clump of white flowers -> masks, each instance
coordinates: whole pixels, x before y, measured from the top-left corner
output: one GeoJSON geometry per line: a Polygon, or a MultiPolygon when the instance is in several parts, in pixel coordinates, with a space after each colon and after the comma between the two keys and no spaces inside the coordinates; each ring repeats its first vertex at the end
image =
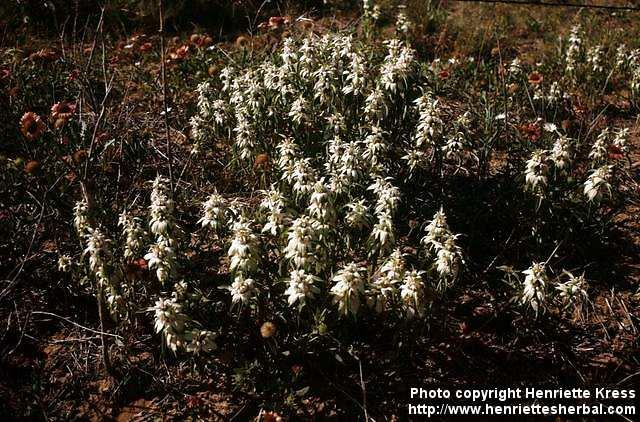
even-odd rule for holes
{"type": "Polygon", "coordinates": [[[415,101],[419,113],[418,123],[414,137],[414,142],[416,147],[426,146],[433,147],[437,146],[442,133],[444,124],[440,116],[439,108],[437,99],[433,99],[430,93],[427,92],[415,101]]]}
{"type": "Polygon", "coordinates": [[[284,250],[285,258],[289,260],[293,269],[303,269],[312,273],[318,273],[323,269],[324,265],[321,261],[321,257],[316,252],[320,249],[318,246],[318,236],[317,229],[313,219],[308,216],[301,216],[293,221],[287,235],[287,244],[284,250]]]}
{"type": "Polygon", "coordinates": [[[168,281],[171,276],[175,274],[177,264],[175,251],[176,241],[175,237],[177,228],[175,224],[173,215],[174,207],[173,199],[171,199],[168,184],[168,180],[158,176],[154,181],[151,195],[150,216],[149,224],[151,233],[155,236],[156,242],[150,246],[149,251],[144,257],[149,263],[149,268],[154,269],[158,280],[162,283],[168,281]]]}
{"type": "Polygon", "coordinates": [[[403,256],[400,250],[396,249],[384,262],[377,274],[373,278],[367,291],[367,302],[370,307],[374,308],[377,313],[381,313],[389,307],[393,299],[396,295],[398,291],[397,285],[401,282],[404,276],[406,264],[403,256]]]}
{"type": "Polygon", "coordinates": [[[407,35],[409,32],[411,28],[411,22],[408,18],[405,12],[401,9],[398,13],[396,18],[396,22],[395,26],[397,31],[405,35],[407,35]]]}
{"type": "Polygon", "coordinates": [[[544,197],[547,184],[548,164],[547,165],[548,151],[544,150],[537,150],[532,153],[531,158],[526,162],[525,179],[525,189],[531,191],[539,197],[544,197]]]}
{"type": "Polygon", "coordinates": [[[464,263],[462,249],[457,245],[456,241],[459,235],[452,233],[446,220],[446,216],[442,208],[434,214],[433,218],[425,228],[426,235],[421,238],[421,243],[435,259],[434,266],[440,281],[438,284],[442,290],[449,287],[453,281],[457,278],[464,263]]]}
{"type": "Polygon", "coordinates": [[[395,228],[392,219],[400,201],[400,192],[398,188],[392,184],[390,178],[385,178],[379,177],[368,187],[377,197],[374,212],[377,219],[370,236],[373,247],[372,252],[378,252],[383,254],[391,250],[395,243],[395,228]]]}
{"type": "Polygon", "coordinates": [[[369,226],[371,217],[368,206],[365,199],[360,200],[356,201],[346,204],[347,212],[345,216],[345,221],[348,226],[356,230],[360,230],[369,226]]]}
{"type": "Polygon", "coordinates": [[[380,72],[380,78],[379,82],[381,87],[389,94],[393,94],[406,88],[408,81],[410,75],[414,57],[413,50],[398,39],[393,39],[384,42],[388,49],[388,53],[383,62],[380,72]]]}
{"type": "Polygon", "coordinates": [[[310,202],[307,211],[308,215],[322,223],[326,224],[330,224],[334,222],[336,217],[336,212],[333,205],[332,194],[324,183],[324,179],[321,179],[315,184],[310,197],[310,202]]]}
{"type": "Polygon", "coordinates": [[[461,268],[461,266],[464,262],[461,248],[456,243],[457,235],[449,235],[444,241],[444,242],[438,245],[436,257],[436,270],[442,278],[451,279],[457,278],[461,268]]]}
{"type": "Polygon", "coordinates": [[[227,207],[227,200],[215,191],[209,197],[207,201],[203,203],[203,215],[198,222],[203,227],[208,227],[216,231],[222,229],[227,223],[226,215],[227,207]]]}
{"type": "Polygon", "coordinates": [[[556,169],[561,172],[567,170],[571,164],[572,156],[572,150],[571,139],[561,134],[555,141],[550,154],[550,160],[553,162],[556,169]]]}
{"type": "Polygon", "coordinates": [[[426,309],[428,302],[428,291],[423,279],[424,271],[411,270],[405,274],[400,290],[400,294],[403,306],[407,316],[407,318],[412,319],[416,317],[422,317],[426,309]]]}
{"type": "Polygon", "coordinates": [[[587,52],[587,59],[588,63],[592,66],[592,71],[596,74],[600,73],[604,71],[603,65],[604,47],[601,45],[597,45],[590,48],[587,52]]]}
{"type": "Polygon", "coordinates": [[[609,129],[605,127],[601,132],[596,139],[592,146],[588,156],[592,163],[592,167],[596,167],[601,164],[606,162],[608,157],[608,148],[610,133],[609,129]]]}
{"type": "Polygon", "coordinates": [[[151,232],[158,237],[162,237],[171,242],[174,229],[174,220],[173,215],[174,207],[174,203],[170,196],[168,180],[158,175],[153,183],[152,187],[150,211],[150,220],[149,224],[151,232]]]}
{"type": "Polygon", "coordinates": [[[375,0],[363,0],[363,10],[365,19],[369,19],[375,22],[380,18],[380,6],[373,1],[375,0]]]}
{"type": "Polygon", "coordinates": [[[122,226],[123,234],[125,237],[125,244],[124,257],[127,259],[139,256],[144,244],[146,233],[139,218],[133,216],[125,210],[119,215],[118,225],[122,226]]]}
{"type": "Polygon", "coordinates": [[[64,272],[69,272],[71,269],[73,263],[71,257],[67,255],[60,255],[58,259],[58,267],[59,271],[64,272]]]}
{"type": "Polygon", "coordinates": [[[227,254],[230,259],[230,270],[233,275],[234,280],[229,289],[234,304],[239,302],[245,304],[257,293],[257,287],[254,280],[251,276],[257,270],[260,260],[260,245],[258,236],[254,234],[251,226],[252,222],[241,217],[233,226],[233,233],[232,241],[227,254]]]}
{"type": "Polygon", "coordinates": [[[522,288],[522,292],[520,302],[524,305],[528,306],[537,314],[545,309],[547,298],[547,288],[549,283],[544,263],[539,263],[533,262],[531,267],[523,272],[526,276],[522,288]]]}
{"type": "Polygon", "coordinates": [[[307,120],[307,111],[308,105],[306,99],[301,95],[292,103],[289,115],[294,123],[300,124],[307,120]]]}
{"type": "Polygon", "coordinates": [[[620,154],[624,155],[629,151],[627,143],[628,138],[629,134],[629,128],[621,128],[615,132],[614,137],[612,141],[612,145],[616,148],[620,154]]]}
{"type": "Polygon", "coordinates": [[[601,201],[604,197],[611,196],[612,192],[610,181],[612,173],[613,165],[604,165],[592,171],[585,182],[584,181],[583,191],[589,202],[596,201],[596,202],[601,201]]]}
{"type": "Polygon", "coordinates": [[[568,74],[572,76],[574,75],[581,51],[582,41],[580,37],[580,29],[581,29],[579,25],[575,25],[570,29],[570,34],[568,38],[568,46],[566,50],[565,57],[565,61],[566,65],[565,69],[568,74]]]}
{"type": "Polygon", "coordinates": [[[238,274],[240,275],[235,276],[234,280],[230,286],[229,285],[229,289],[232,299],[233,304],[240,303],[244,304],[248,303],[251,298],[255,295],[257,288],[255,285],[255,281],[251,278],[249,278],[242,274],[238,274]]]}
{"type": "Polygon", "coordinates": [[[570,272],[564,270],[564,274],[568,277],[567,281],[560,283],[555,287],[558,293],[560,299],[565,306],[569,306],[580,307],[588,298],[587,290],[588,286],[584,274],[579,276],[575,276],[570,272]]]}
{"type": "Polygon", "coordinates": [[[251,221],[241,219],[233,224],[233,236],[231,244],[227,254],[230,258],[230,269],[232,273],[247,274],[253,273],[257,268],[260,261],[260,246],[258,236],[253,233],[251,226],[251,221]]]}
{"type": "Polygon", "coordinates": [[[143,258],[148,261],[148,265],[150,269],[155,269],[155,273],[158,280],[162,283],[166,282],[171,276],[175,274],[176,257],[175,250],[164,241],[161,240],[157,243],[151,245],[148,253],[143,258]]]}
{"type": "Polygon", "coordinates": [[[285,292],[285,295],[288,296],[288,304],[292,307],[297,301],[301,306],[304,305],[308,299],[313,299],[316,295],[320,293],[320,289],[316,285],[321,281],[319,277],[313,275],[305,272],[302,268],[301,270],[293,270],[290,272],[290,276],[288,280],[288,287],[285,292]]]}
{"type": "Polygon", "coordinates": [[[86,248],[84,253],[89,255],[89,267],[96,277],[98,282],[103,285],[109,284],[108,263],[111,257],[108,245],[112,241],[106,237],[101,230],[97,228],[93,229],[90,228],[88,233],[86,236],[86,248]]]}
{"type": "Polygon", "coordinates": [[[74,207],[74,226],[79,237],[84,237],[87,233],[89,228],[89,219],[88,215],[89,211],[89,207],[86,201],[84,200],[77,201],[74,207]]]}
{"type": "Polygon", "coordinates": [[[286,200],[283,194],[273,185],[271,189],[263,192],[264,197],[260,205],[261,208],[268,210],[267,220],[263,226],[261,232],[270,234],[273,236],[277,236],[284,232],[291,217],[285,212],[286,200]]]}
{"type": "Polygon", "coordinates": [[[338,309],[341,314],[346,315],[351,314],[356,315],[360,307],[360,296],[364,294],[365,280],[365,269],[352,262],[347,264],[340,269],[332,279],[335,283],[330,292],[333,296],[333,303],[338,304],[338,309]]]}
{"type": "Polygon", "coordinates": [[[178,349],[184,347],[185,343],[185,326],[188,319],[186,315],[182,312],[182,306],[175,298],[167,299],[160,298],[155,303],[153,309],[155,316],[155,329],[156,333],[162,333],[166,344],[169,349],[176,353],[178,349]]]}
{"type": "Polygon", "coordinates": [[[86,248],[84,253],[89,255],[89,268],[93,274],[98,284],[98,295],[104,295],[112,315],[116,316],[123,314],[124,301],[120,291],[120,284],[117,276],[112,270],[112,255],[109,246],[111,242],[99,228],[89,228],[86,237],[86,248]]]}

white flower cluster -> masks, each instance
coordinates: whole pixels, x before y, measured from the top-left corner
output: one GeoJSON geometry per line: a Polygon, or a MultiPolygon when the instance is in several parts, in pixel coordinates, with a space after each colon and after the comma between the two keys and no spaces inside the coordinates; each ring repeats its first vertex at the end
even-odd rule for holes
{"type": "Polygon", "coordinates": [[[333,303],[338,304],[339,312],[345,315],[351,314],[356,315],[360,307],[361,300],[360,297],[364,293],[365,285],[365,278],[366,270],[353,262],[347,264],[336,273],[332,280],[335,282],[330,292],[333,296],[333,303]]]}
{"type": "Polygon", "coordinates": [[[415,147],[418,148],[424,146],[433,147],[437,147],[441,136],[444,124],[440,116],[438,103],[438,99],[433,99],[431,94],[427,92],[415,101],[419,114],[419,118],[416,132],[414,138],[415,147]]]}
{"type": "Polygon", "coordinates": [[[315,295],[319,294],[320,290],[316,285],[321,281],[319,277],[307,273],[302,269],[300,270],[292,270],[288,282],[288,287],[285,292],[285,295],[288,296],[288,305],[294,305],[297,301],[300,305],[304,305],[307,299],[314,299],[315,295]]]}
{"type": "Polygon", "coordinates": [[[428,304],[428,291],[423,279],[424,271],[413,270],[405,274],[400,290],[401,299],[408,318],[422,317],[428,304]]]}
{"type": "Polygon", "coordinates": [[[84,200],[77,201],[74,207],[74,226],[79,237],[83,238],[87,234],[90,227],[89,224],[89,219],[88,215],[89,211],[89,207],[86,201],[84,200]]]}
{"type": "Polygon", "coordinates": [[[551,305],[555,298],[564,309],[572,307],[577,310],[580,310],[582,306],[588,299],[587,289],[588,285],[585,279],[584,274],[580,276],[574,276],[571,272],[565,271],[561,275],[554,279],[550,279],[547,273],[547,269],[545,263],[539,263],[533,262],[529,269],[521,272],[525,275],[524,281],[520,285],[520,290],[518,294],[519,303],[531,309],[536,316],[541,313],[545,312],[551,305]],[[562,275],[566,276],[566,281],[562,281],[562,275]],[[556,285],[552,288],[552,284],[556,285]]]}
{"type": "MultiPolygon", "coordinates": [[[[629,129],[622,129],[616,132],[613,143],[610,139],[610,130],[606,127],[598,136],[588,155],[592,168],[583,185],[583,193],[588,202],[599,202],[603,199],[612,195],[611,181],[614,165],[608,164],[610,160],[610,151],[612,147],[618,150],[620,154],[627,151],[626,146],[626,139],[629,129]]],[[[558,137],[550,150],[535,150],[530,159],[526,162],[525,177],[525,190],[531,191],[542,200],[545,196],[549,182],[551,164],[555,170],[555,176],[566,175],[573,159],[574,152],[573,141],[565,136],[558,133],[558,137]]]]}
{"type": "MultiPolygon", "coordinates": [[[[211,119],[212,110],[222,110],[216,128],[229,133],[238,162],[262,155],[275,158],[273,171],[265,174],[270,189],[261,192],[262,199],[259,208],[245,210],[248,220],[231,221],[225,218],[225,202],[215,193],[204,205],[200,224],[217,230],[232,226],[229,249],[232,302],[245,304],[257,295],[271,294],[274,286],[256,284],[261,248],[270,257],[280,261],[277,278],[287,280],[283,294],[289,305],[301,307],[322,293],[324,280],[334,281],[329,291],[342,315],[357,314],[364,300],[377,313],[400,309],[406,317],[424,316],[432,290],[444,290],[457,278],[464,263],[456,235],[449,231],[443,212],[437,213],[423,242],[429,245],[428,259],[420,261],[417,268],[407,268],[400,250],[407,241],[395,222],[404,183],[418,174],[417,169],[429,169],[429,163],[444,163],[455,172],[474,156],[470,142],[471,113],[463,113],[445,125],[445,111],[425,80],[418,85],[413,81],[423,77],[414,67],[414,52],[406,42],[396,39],[384,41],[385,54],[372,56],[370,46],[350,35],[334,34],[318,35],[310,32],[300,39],[285,38],[279,55],[257,63],[248,63],[245,69],[225,68],[220,75],[221,90],[214,93],[205,85],[197,93],[212,96],[207,100],[199,98],[199,108],[206,109],[203,118],[211,119]],[[368,280],[364,264],[345,263],[367,258],[373,275],[368,280]],[[434,286],[427,286],[426,279],[434,279],[434,286]],[[444,228],[437,224],[444,219],[444,228]],[[280,141],[273,142],[276,133],[280,141]]],[[[409,23],[401,11],[399,33],[409,32],[409,23]]],[[[365,13],[374,11],[373,2],[364,2],[365,13]]],[[[452,58],[447,65],[454,68],[460,63],[452,58]]]]}
{"type": "Polygon", "coordinates": [[[407,35],[409,32],[412,26],[411,22],[408,18],[406,14],[403,10],[400,10],[397,15],[395,24],[396,30],[402,34],[407,35]]]}
{"type": "Polygon", "coordinates": [[[582,45],[582,40],[580,34],[581,29],[579,25],[575,25],[570,29],[570,34],[568,38],[568,46],[565,53],[565,61],[566,65],[565,69],[568,74],[573,76],[575,73],[577,64],[580,57],[582,45]]]}
{"type": "Polygon", "coordinates": [[[589,202],[593,201],[597,202],[601,201],[604,197],[611,196],[612,192],[612,188],[610,182],[613,166],[609,165],[604,165],[592,171],[585,182],[583,188],[584,194],[587,198],[589,202]]]}
{"type": "Polygon", "coordinates": [[[174,209],[174,204],[170,196],[168,181],[160,176],[157,176],[153,183],[153,187],[151,195],[150,216],[149,224],[151,233],[155,236],[155,243],[150,246],[149,251],[144,257],[148,262],[149,269],[155,269],[157,279],[162,283],[167,282],[171,276],[175,274],[177,262],[175,248],[176,244],[175,235],[177,228],[175,224],[173,215],[174,209]]]}
{"type": "Polygon", "coordinates": [[[565,306],[570,306],[572,305],[578,307],[588,300],[588,296],[587,291],[588,285],[584,276],[584,274],[580,276],[575,276],[570,272],[564,270],[564,274],[568,277],[567,281],[560,283],[556,286],[560,298],[565,306]]]}
{"type": "Polygon", "coordinates": [[[587,62],[591,65],[593,73],[596,74],[602,73],[604,70],[603,63],[604,57],[604,47],[601,45],[597,45],[590,48],[587,52],[587,62]]]}
{"type": "Polygon", "coordinates": [[[544,263],[535,263],[534,261],[529,269],[522,272],[526,275],[523,285],[523,289],[520,302],[532,308],[536,315],[540,312],[543,312],[545,308],[547,300],[547,289],[549,282],[546,273],[546,269],[544,263]]]}
{"type": "Polygon", "coordinates": [[[596,167],[601,164],[606,162],[608,158],[608,146],[609,144],[610,132],[608,128],[604,128],[600,133],[593,144],[590,151],[588,156],[591,161],[592,167],[596,167]]]}
{"type": "Polygon", "coordinates": [[[233,238],[228,253],[230,260],[230,270],[234,277],[234,281],[229,288],[232,296],[232,302],[246,304],[253,296],[256,292],[256,288],[254,280],[249,276],[257,270],[260,260],[260,246],[258,236],[252,232],[251,222],[242,218],[233,224],[233,238]]]}
{"type": "Polygon", "coordinates": [[[125,210],[119,215],[118,225],[122,226],[123,234],[125,238],[125,246],[124,255],[125,259],[131,259],[138,256],[144,246],[146,233],[139,218],[133,216],[125,210]]]}
{"type": "Polygon", "coordinates": [[[379,86],[387,93],[394,96],[398,91],[402,91],[408,84],[408,79],[412,72],[412,67],[414,56],[413,50],[398,39],[393,39],[384,42],[388,49],[388,53],[383,62],[380,72],[379,86]]]}
{"type": "Polygon", "coordinates": [[[209,197],[207,201],[203,203],[203,215],[198,222],[203,227],[208,227],[215,231],[218,231],[224,227],[227,223],[226,212],[228,207],[227,200],[215,191],[209,197]]]}
{"type": "Polygon", "coordinates": [[[381,10],[379,4],[375,4],[374,0],[363,0],[363,10],[365,19],[369,19],[375,22],[380,19],[381,10]]]}
{"type": "Polygon", "coordinates": [[[384,262],[377,274],[373,279],[369,286],[367,293],[367,301],[369,306],[375,309],[376,313],[381,313],[389,308],[389,306],[398,291],[397,285],[402,282],[405,272],[406,263],[400,250],[396,249],[384,262]]]}
{"type": "Polygon", "coordinates": [[[461,248],[457,245],[456,241],[459,235],[452,233],[449,228],[444,211],[441,209],[434,214],[433,218],[425,228],[426,235],[421,239],[422,245],[426,248],[428,253],[435,254],[435,268],[440,280],[439,284],[441,288],[447,288],[458,276],[464,261],[461,248]]]}
{"type": "Polygon", "coordinates": [[[377,197],[376,204],[374,210],[377,221],[373,227],[370,237],[373,246],[372,251],[383,254],[391,250],[395,243],[396,234],[395,233],[395,227],[393,223],[393,216],[397,208],[400,201],[400,192],[398,188],[391,183],[391,178],[384,179],[379,177],[368,187],[377,197]]]}
{"type": "Polygon", "coordinates": [[[162,333],[166,345],[172,352],[176,353],[180,349],[185,349],[186,351],[194,354],[207,353],[217,349],[215,341],[217,335],[211,331],[194,328],[188,328],[192,321],[183,312],[182,306],[175,295],[169,299],[160,298],[156,301],[153,308],[155,319],[155,329],[156,333],[162,333]]]}
{"type": "Polygon", "coordinates": [[[84,253],[89,255],[89,268],[93,274],[98,284],[97,294],[101,294],[105,297],[111,313],[115,316],[121,316],[124,314],[125,302],[121,292],[122,287],[120,278],[112,269],[112,255],[109,246],[111,242],[101,230],[97,228],[89,228],[86,237],[86,248],[84,253]]]}
{"type": "Polygon", "coordinates": [[[285,258],[289,260],[292,268],[305,270],[310,273],[320,273],[324,268],[323,256],[318,253],[323,251],[320,242],[318,224],[315,220],[308,216],[301,216],[293,221],[291,226],[287,234],[287,244],[284,250],[285,258]]]}
{"type": "Polygon", "coordinates": [[[547,184],[547,176],[549,169],[547,162],[549,157],[547,150],[535,150],[532,154],[531,158],[526,162],[525,179],[525,189],[531,191],[539,197],[544,197],[547,184]]]}

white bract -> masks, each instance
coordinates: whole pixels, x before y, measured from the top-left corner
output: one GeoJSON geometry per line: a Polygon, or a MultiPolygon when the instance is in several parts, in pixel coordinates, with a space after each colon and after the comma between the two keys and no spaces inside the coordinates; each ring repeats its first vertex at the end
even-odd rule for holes
{"type": "Polygon", "coordinates": [[[520,300],[521,303],[532,308],[536,315],[545,309],[547,298],[547,293],[548,279],[546,273],[545,265],[542,263],[535,263],[534,261],[529,269],[522,272],[526,275],[522,288],[523,288],[520,300]]]}
{"type": "Polygon", "coordinates": [[[400,290],[400,294],[402,302],[407,318],[412,319],[416,317],[422,317],[428,304],[427,289],[423,279],[424,271],[411,270],[405,274],[400,290]]]}
{"type": "Polygon", "coordinates": [[[289,279],[287,280],[288,284],[288,288],[286,289],[285,294],[288,298],[287,300],[289,305],[292,306],[298,301],[302,306],[308,299],[313,299],[316,295],[320,293],[320,289],[315,285],[321,281],[319,277],[306,273],[305,270],[291,270],[289,279]]]}
{"type": "Polygon", "coordinates": [[[341,314],[346,315],[351,314],[356,315],[360,307],[360,296],[364,293],[365,273],[365,269],[359,266],[355,263],[349,263],[339,270],[332,279],[335,283],[330,292],[333,296],[333,303],[338,305],[338,309],[341,314]]]}
{"type": "Polygon", "coordinates": [[[613,166],[609,165],[604,165],[592,171],[585,182],[583,187],[583,191],[589,202],[593,201],[597,202],[608,196],[611,196],[612,192],[610,181],[613,166]]]}
{"type": "Polygon", "coordinates": [[[143,247],[146,233],[142,226],[140,219],[132,216],[125,210],[120,214],[119,218],[118,225],[122,226],[123,234],[125,237],[125,247],[124,254],[125,258],[132,258],[138,256],[143,247]]]}
{"type": "Polygon", "coordinates": [[[208,227],[214,230],[218,230],[225,226],[227,222],[226,218],[227,202],[224,198],[215,191],[209,197],[207,201],[203,203],[203,217],[197,222],[204,227],[208,227]]]}

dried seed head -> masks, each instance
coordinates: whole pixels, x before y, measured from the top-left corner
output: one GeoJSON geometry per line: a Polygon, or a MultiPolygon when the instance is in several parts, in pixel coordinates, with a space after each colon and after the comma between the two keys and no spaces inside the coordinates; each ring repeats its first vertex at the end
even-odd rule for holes
{"type": "Polygon", "coordinates": [[[277,328],[275,324],[269,321],[263,323],[260,329],[261,336],[264,338],[269,338],[276,334],[277,328]]]}

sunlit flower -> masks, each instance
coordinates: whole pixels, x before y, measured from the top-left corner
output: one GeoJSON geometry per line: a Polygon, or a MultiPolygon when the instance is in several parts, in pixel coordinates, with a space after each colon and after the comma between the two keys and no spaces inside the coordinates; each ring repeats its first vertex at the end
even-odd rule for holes
{"type": "Polygon", "coordinates": [[[606,162],[608,157],[608,149],[610,133],[609,129],[606,128],[601,131],[596,140],[592,146],[591,150],[588,156],[592,163],[592,166],[595,167],[606,162]]]}
{"type": "Polygon", "coordinates": [[[298,302],[303,305],[307,299],[313,299],[321,290],[315,285],[321,281],[319,277],[307,273],[303,270],[291,270],[290,277],[287,281],[288,283],[288,287],[285,292],[288,297],[288,304],[291,306],[298,302]]]}
{"type": "Polygon", "coordinates": [[[428,301],[427,289],[423,279],[424,271],[411,270],[405,274],[400,290],[400,296],[408,319],[411,319],[415,317],[423,317],[428,301]]]}
{"type": "Polygon", "coordinates": [[[553,146],[549,157],[554,164],[556,169],[561,170],[565,170],[571,163],[571,140],[567,137],[563,135],[560,135],[555,142],[553,146]]]}
{"type": "Polygon", "coordinates": [[[89,217],[88,215],[89,211],[89,207],[86,201],[82,200],[77,201],[74,207],[74,225],[78,234],[78,236],[82,238],[88,231],[89,227],[89,217]]]}
{"type": "Polygon", "coordinates": [[[216,190],[209,197],[207,201],[203,203],[203,215],[198,222],[203,227],[208,227],[214,230],[218,230],[225,226],[227,222],[226,218],[227,202],[224,197],[218,194],[216,190]]]}
{"type": "Polygon", "coordinates": [[[73,264],[71,257],[67,255],[60,255],[58,259],[58,267],[59,271],[65,272],[69,272],[73,264]]]}
{"type": "Polygon", "coordinates": [[[269,338],[273,337],[276,333],[277,332],[277,328],[275,324],[274,323],[270,321],[266,321],[261,325],[260,329],[260,333],[263,338],[269,338]]]}
{"type": "Polygon", "coordinates": [[[609,165],[604,165],[591,172],[584,184],[583,191],[589,202],[595,201],[597,202],[608,196],[611,196],[612,192],[610,181],[611,173],[613,166],[609,165]]]}
{"type": "Polygon", "coordinates": [[[369,212],[369,208],[366,203],[366,199],[361,199],[361,200],[346,204],[345,206],[348,210],[346,214],[345,219],[346,223],[352,228],[359,230],[369,226],[370,222],[371,216],[369,212]]]}
{"type": "Polygon", "coordinates": [[[166,344],[169,349],[176,353],[178,349],[184,347],[185,343],[184,332],[187,319],[186,315],[182,313],[182,306],[173,299],[167,299],[159,298],[152,309],[155,315],[155,329],[156,333],[162,333],[166,344]]]}
{"type": "Polygon", "coordinates": [[[155,273],[158,280],[162,283],[166,282],[171,276],[175,274],[176,266],[176,257],[175,250],[168,244],[166,240],[162,239],[156,243],[151,245],[148,253],[143,257],[148,263],[149,269],[155,269],[155,273]]]}
{"type": "Polygon", "coordinates": [[[568,276],[568,280],[562,283],[560,283],[555,287],[559,294],[560,298],[565,305],[570,305],[578,306],[588,299],[587,290],[588,285],[585,279],[584,274],[580,276],[575,276],[571,273],[564,270],[564,274],[568,276]]]}
{"type": "Polygon", "coordinates": [[[548,281],[544,264],[534,262],[529,269],[522,272],[526,275],[523,285],[522,295],[520,300],[522,304],[529,306],[533,309],[536,315],[544,309],[547,300],[546,293],[548,281]]]}
{"type": "Polygon", "coordinates": [[[525,189],[530,190],[540,196],[544,195],[545,190],[547,183],[548,166],[547,161],[548,152],[544,150],[537,150],[532,153],[531,158],[526,162],[525,179],[525,189]]]}
{"type": "Polygon", "coordinates": [[[143,246],[144,240],[146,234],[143,228],[139,218],[134,217],[125,210],[120,214],[118,224],[123,227],[123,233],[125,237],[125,249],[124,254],[125,258],[130,258],[137,257],[143,246]]]}
{"type": "Polygon", "coordinates": [[[405,272],[405,261],[400,250],[396,249],[384,262],[377,275],[374,276],[367,291],[367,302],[369,306],[374,308],[378,314],[386,310],[398,292],[397,286],[403,279],[405,272]]]}
{"type": "Polygon", "coordinates": [[[435,250],[451,235],[444,211],[442,208],[434,214],[433,218],[425,228],[426,235],[421,239],[421,243],[426,247],[430,249],[435,250]]]}
{"type": "Polygon", "coordinates": [[[234,273],[249,274],[256,270],[260,260],[259,239],[252,231],[250,221],[238,220],[233,227],[233,237],[231,245],[228,251],[228,255],[230,258],[230,270],[234,273]]]}
{"type": "Polygon", "coordinates": [[[232,298],[232,303],[239,303],[246,304],[253,297],[257,290],[255,284],[254,280],[250,278],[246,278],[241,274],[235,277],[233,282],[229,288],[232,298]]]}
{"type": "Polygon", "coordinates": [[[338,303],[339,312],[345,316],[350,314],[357,315],[360,305],[360,295],[364,293],[364,285],[365,269],[354,263],[349,263],[339,270],[332,279],[335,283],[330,292],[333,296],[333,304],[338,303]]]}

